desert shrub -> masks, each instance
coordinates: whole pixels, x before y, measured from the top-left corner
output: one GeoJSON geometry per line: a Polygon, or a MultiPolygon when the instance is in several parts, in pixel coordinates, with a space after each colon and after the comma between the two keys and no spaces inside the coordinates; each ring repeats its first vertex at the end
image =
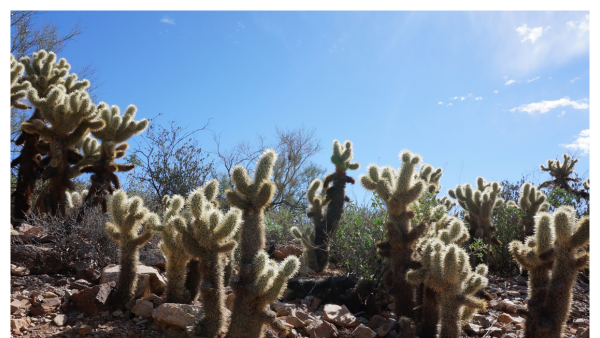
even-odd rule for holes
{"type": "Polygon", "coordinates": [[[266,243],[269,243],[273,241],[281,245],[285,245],[292,244],[297,245],[298,243],[294,241],[294,237],[290,234],[290,228],[293,226],[298,226],[302,228],[310,224],[308,219],[303,211],[292,211],[287,208],[279,208],[266,211],[265,216],[266,243]]]}
{"type": "Polygon", "coordinates": [[[331,262],[342,268],[349,274],[356,275],[363,278],[376,279],[383,271],[385,262],[378,256],[375,244],[385,238],[385,229],[384,224],[386,220],[385,208],[381,209],[382,200],[375,196],[371,201],[371,205],[364,205],[360,206],[351,202],[346,204],[345,210],[342,216],[338,230],[331,242],[331,262]]]}
{"type": "Polygon", "coordinates": [[[490,271],[504,275],[512,275],[520,273],[518,266],[514,261],[509,246],[511,241],[523,238],[523,228],[520,222],[521,212],[515,208],[502,205],[494,210],[493,215],[493,221],[497,228],[495,235],[502,244],[498,246],[492,246],[489,267],[490,271]]]}
{"type": "Polygon", "coordinates": [[[64,215],[60,214],[54,215],[41,214],[35,211],[28,216],[27,222],[32,225],[41,227],[46,230],[48,235],[53,237],[54,247],[60,253],[62,261],[66,264],[80,260],[87,259],[91,259],[96,263],[98,267],[103,267],[109,264],[117,262],[118,254],[118,244],[112,241],[105,232],[105,224],[109,219],[108,215],[102,213],[101,207],[86,206],[83,211],[83,222],[77,222],[78,209],[67,209],[64,215]]]}

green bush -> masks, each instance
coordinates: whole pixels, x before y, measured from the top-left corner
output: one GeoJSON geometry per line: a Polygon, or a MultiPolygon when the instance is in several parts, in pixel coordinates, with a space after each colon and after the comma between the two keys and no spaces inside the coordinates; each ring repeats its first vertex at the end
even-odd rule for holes
{"type": "Polygon", "coordinates": [[[385,208],[382,208],[382,201],[375,196],[372,200],[371,205],[361,206],[351,202],[346,204],[345,210],[342,216],[338,230],[331,243],[331,262],[342,269],[349,274],[356,275],[364,278],[375,279],[383,272],[384,264],[383,260],[378,256],[375,244],[379,241],[385,238],[385,229],[384,224],[386,220],[385,208]]]}

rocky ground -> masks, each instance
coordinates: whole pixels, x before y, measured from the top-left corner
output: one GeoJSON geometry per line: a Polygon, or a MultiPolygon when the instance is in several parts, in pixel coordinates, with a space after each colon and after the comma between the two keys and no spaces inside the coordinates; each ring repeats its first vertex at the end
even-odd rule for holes
{"type": "MultiPolygon", "coordinates": [[[[201,309],[201,303],[196,301],[193,305],[164,304],[164,296],[160,297],[153,292],[160,293],[164,278],[158,269],[146,266],[140,276],[141,290],[135,303],[130,303],[126,312],[105,309],[104,302],[114,287],[114,279],[119,267],[110,266],[104,269],[97,283],[64,275],[27,275],[27,270],[13,265],[11,281],[11,336],[17,337],[160,337],[181,336],[187,326],[193,325],[195,316],[201,309]]],[[[287,337],[379,337],[396,337],[396,317],[391,310],[393,304],[383,304],[386,310],[379,314],[369,317],[363,312],[353,314],[343,305],[323,304],[318,297],[309,295],[301,299],[270,304],[280,319],[287,323],[290,330],[287,337]]],[[[524,326],[524,319],[515,313],[524,305],[527,291],[525,278],[512,279],[490,276],[490,282],[486,290],[497,298],[488,302],[488,309],[475,317],[465,329],[464,337],[519,337],[524,326]]],[[[589,337],[589,289],[587,284],[578,283],[575,289],[572,313],[565,330],[565,338],[589,337]]],[[[228,290],[228,307],[232,304],[233,294],[228,290]]]]}

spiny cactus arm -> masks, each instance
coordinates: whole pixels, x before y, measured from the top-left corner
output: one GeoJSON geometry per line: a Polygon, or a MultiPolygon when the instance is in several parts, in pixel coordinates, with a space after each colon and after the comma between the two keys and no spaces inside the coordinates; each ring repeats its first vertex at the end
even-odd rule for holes
{"type": "Polygon", "coordinates": [[[252,200],[252,204],[257,208],[263,208],[267,206],[272,198],[275,192],[276,188],[275,184],[272,182],[264,182],[260,187],[259,191],[252,200]]]}
{"type": "Polygon", "coordinates": [[[584,181],[583,185],[584,189],[589,190],[590,190],[590,180],[589,178],[585,181],[584,181]]]}
{"type": "Polygon", "coordinates": [[[359,163],[349,163],[353,157],[352,141],[344,141],[344,150],[338,140],[334,140],[333,147],[333,154],[331,158],[332,163],[335,165],[337,171],[355,170],[359,168],[359,163]]]}
{"type": "Polygon", "coordinates": [[[365,189],[377,192],[384,201],[386,201],[390,199],[392,195],[392,185],[389,179],[385,179],[384,177],[380,176],[379,168],[374,164],[370,164],[367,168],[368,175],[362,175],[359,177],[362,185],[365,189]]]}
{"type": "Polygon", "coordinates": [[[275,277],[268,287],[259,291],[262,293],[261,298],[268,303],[268,302],[273,301],[279,298],[282,294],[285,289],[287,281],[296,274],[299,268],[300,263],[297,257],[293,256],[289,256],[282,262],[277,267],[275,277]]]}
{"type": "Polygon", "coordinates": [[[18,62],[11,53],[10,61],[11,65],[11,73],[10,71],[11,85],[10,90],[11,98],[10,96],[11,107],[24,110],[30,107],[26,104],[19,101],[27,96],[27,89],[31,88],[31,83],[25,80],[21,79],[24,73],[25,69],[24,65],[18,62]]]}
{"type": "Polygon", "coordinates": [[[121,235],[117,227],[114,223],[110,222],[107,222],[106,225],[106,232],[112,240],[116,242],[120,242],[121,238],[121,235]]]}
{"type": "Polygon", "coordinates": [[[239,166],[235,166],[232,171],[232,179],[235,185],[236,191],[244,197],[251,195],[250,189],[250,185],[253,183],[245,167],[239,166]]]}
{"type": "Polygon", "coordinates": [[[94,134],[94,136],[103,141],[110,141],[116,144],[121,143],[125,141],[133,136],[142,132],[147,128],[149,121],[146,119],[139,121],[133,121],[132,119],[137,111],[137,108],[133,105],[128,106],[123,116],[120,115],[120,108],[114,104],[110,109],[106,103],[103,102],[98,105],[100,119],[104,121],[107,127],[92,133],[94,134]]]}
{"type": "Polygon", "coordinates": [[[579,221],[571,237],[569,245],[572,249],[577,249],[584,246],[589,242],[590,233],[589,216],[586,216],[579,221]]]}
{"type": "MultiPolygon", "coordinates": [[[[403,150],[399,155],[402,165],[399,172],[398,179],[396,183],[396,187],[395,194],[404,196],[409,195],[413,198],[417,190],[420,195],[423,188],[423,182],[419,179],[412,187],[411,184],[413,181],[413,174],[416,166],[421,160],[421,156],[417,154],[413,154],[410,150],[403,150]],[[420,183],[420,189],[416,188],[418,183],[420,183]]],[[[406,197],[405,200],[409,200],[406,197]]]]}
{"type": "Polygon", "coordinates": [[[440,199],[441,198],[437,198],[437,202],[441,205],[443,205],[446,209],[446,211],[448,211],[454,207],[455,205],[456,207],[456,203],[452,201],[447,197],[449,196],[445,196],[440,199]]]}
{"type": "MultiPolygon", "coordinates": [[[[241,224],[241,219],[242,215],[241,211],[236,209],[231,209],[225,216],[214,230],[212,236],[212,240],[216,242],[229,241],[238,231],[241,224]]],[[[233,245],[236,245],[235,241],[233,241],[233,245]]]]}
{"type": "Polygon", "coordinates": [[[153,233],[147,230],[133,239],[132,244],[136,246],[140,247],[147,243],[153,237],[153,233]]]}

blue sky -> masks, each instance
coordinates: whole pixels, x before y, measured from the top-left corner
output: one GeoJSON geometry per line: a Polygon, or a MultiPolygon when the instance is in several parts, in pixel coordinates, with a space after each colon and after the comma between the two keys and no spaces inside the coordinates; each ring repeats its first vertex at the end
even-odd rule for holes
{"type": "MultiPolygon", "coordinates": [[[[589,172],[590,89],[589,12],[196,12],[166,12],[70,11],[45,13],[38,18],[54,22],[66,32],[80,19],[85,30],[76,42],[71,42],[59,56],[67,59],[75,69],[90,64],[98,69],[100,100],[124,109],[131,103],[138,107],[137,118],[151,118],[161,113],[158,123],[164,124],[173,119],[191,129],[201,127],[210,119],[210,129],[221,134],[222,145],[229,147],[243,140],[254,140],[259,133],[272,140],[276,127],[290,129],[302,126],[314,129],[324,149],[312,160],[330,170],[331,145],[334,139],[353,141],[355,158],[362,166],[353,176],[358,178],[370,163],[399,167],[398,153],[405,148],[421,154],[425,163],[444,168],[441,196],[458,183],[474,183],[477,176],[492,180],[519,180],[522,174],[531,174],[540,181],[547,179],[547,174],[539,172],[539,165],[570,151],[581,158],[575,169],[580,175],[589,172]]],[[[215,146],[210,131],[197,135],[204,149],[213,150],[215,146]]],[[[357,185],[348,192],[362,201],[365,191],[357,185]]]]}

